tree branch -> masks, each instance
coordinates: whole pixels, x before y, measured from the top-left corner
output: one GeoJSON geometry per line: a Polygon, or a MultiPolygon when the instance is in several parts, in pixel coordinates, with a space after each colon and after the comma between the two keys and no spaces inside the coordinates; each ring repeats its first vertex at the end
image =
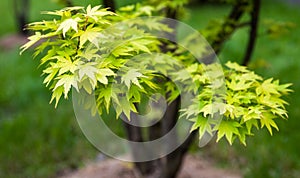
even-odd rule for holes
{"type": "Polygon", "coordinates": [[[251,24],[251,21],[247,22],[243,22],[237,25],[236,24],[236,28],[242,28],[248,26],[252,25],[251,24]]]}
{"type": "Polygon", "coordinates": [[[114,0],[103,0],[103,3],[104,7],[109,8],[111,8],[109,9],[113,12],[115,12],[116,8],[116,5],[114,0]]]}
{"type": "Polygon", "coordinates": [[[251,28],[249,36],[249,39],[246,52],[243,60],[242,65],[248,65],[249,61],[250,62],[252,54],[253,54],[254,49],[257,36],[258,22],[259,18],[260,4],[261,3],[260,0],[253,0],[253,8],[251,14],[251,28]]]}
{"type": "Polygon", "coordinates": [[[218,54],[220,51],[224,43],[233,33],[237,28],[238,26],[238,22],[242,16],[245,12],[244,8],[248,5],[248,2],[244,0],[240,0],[242,1],[237,1],[237,2],[233,7],[227,19],[222,26],[221,29],[218,34],[215,38],[211,43],[212,48],[214,49],[216,54],[218,54]]]}

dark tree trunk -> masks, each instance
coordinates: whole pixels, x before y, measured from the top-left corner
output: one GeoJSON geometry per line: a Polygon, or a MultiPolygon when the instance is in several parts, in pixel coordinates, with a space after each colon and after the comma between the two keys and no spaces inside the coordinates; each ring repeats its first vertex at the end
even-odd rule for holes
{"type": "Polygon", "coordinates": [[[27,23],[28,23],[29,5],[29,0],[14,0],[13,2],[14,10],[17,26],[19,33],[23,35],[27,35],[28,34],[28,30],[25,29],[27,23]]]}
{"type": "MultiPolygon", "coordinates": [[[[128,140],[136,142],[142,142],[146,140],[142,137],[142,132],[141,127],[134,126],[125,122],[123,122],[127,135],[128,140]]],[[[135,162],[136,169],[139,171],[139,174],[144,175],[148,175],[154,172],[155,172],[156,167],[154,163],[154,161],[149,161],[145,162],[135,162]]],[[[146,150],[142,149],[139,147],[132,146],[131,149],[133,156],[137,158],[140,157],[142,157],[143,154],[145,154],[149,153],[150,150],[146,150]]]]}
{"type": "MultiPolygon", "coordinates": [[[[179,147],[169,154],[165,156],[155,160],[144,162],[135,162],[135,166],[141,178],[175,178],[182,164],[182,161],[190,146],[195,137],[196,132],[192,132],[184,142],[179,147]]],[[[175,125],[178,118],[178,111],[180,104],[180,100],[179,98],[174,101],[168,106],[165,114],[161,121],[148,128],[149,133],[147,138],[142,138],[142,128],[131,125],[127,123],[123,122],[125,127],[128,139],[132,141],[139,142],[156,139],[168,133],[175,125]]],[[[131,150],[134,156],[138,157],[144,154],[150,153],[151,155],[151,150],[147,150],[147,148],[137,148],[132,145],[131,150]]],[[[173,134],[169,140],[165,144],[171,147],[177,142],[177,135],[173,134]]]]}
{"type": "MultiPolygon", "coordinates": [[[[143,178],[175,178],[182,164],[183,159],[194,139],[196,134],[193,131],[188,137],[183,144],[182,144],[176,149],[171,153],[167,155],[156,160],[149,161],[145,162],[136,162],[135,165],[138,171],[139,171],[143,178]]],[[[180,97],[179,97],[168,105],[165,113],[163,117],[159,122],[148,128],[148,138],[142,138],[141,128],[126,124],[125,123],[125,127],[127,131],[128,137],[130,140],[134,139],[134,141],[150,140],[154,140],[161,137],[170,132],[170,131],[176,124],[178,117],[180,106],[180,97]]],[[[171,139],[167,140],[165,144],[169,147],[175,146],[178,141],[176,131],[171,135],[171,139]]],[[[165,11],[167,18],[177,19],[177,13],[176,9],[166,8],[165,11]]],[[[167,39],[171,39],[176,42],[176,33],[174,32],[172,33],[166,33],[165,35],[167,39]]],[[[167,44],[163,43],[161,47],[162,52],[166,52],[170,49],[167,49],[167,44]]],[[[137,150],[137,148],[132,148],[133,153],[137,156],[140,154],[141,150],[137,150]]],[[[173,22],[172,24],[168,24],[170,28],[176,30],[177,24],[173,22]]],[[[143,154],[148,151],[150,152],[152,150],[143,150],[143,154]]]]}
{"type": "MultiPolygon", "coordinates": [[[[192,132],[188,137],[183,144],[182,144],[170,154],[163,158],[164,162],[161,173],[160,178],[174,178],[180,170],[184,156],[187,152],[194,139],[196,134],[195,133],[197,132],[192,132]]],[[[178,115],[180,107],[180,99],[179,97],[171,103],[169,105],[167,108],[166,112],[162,121],[162,133],[163,135],[168,133],[176,124],[179,115],[178,115]]],[[[173,139],[168,140],[168,141],[167,145],[172,147],[172,146],[176,145],[178,140],[176,133],[176,132],[170,137],[173,139]]]]}
{"type": "Polygon", "coordinates": [[[196,135],[196,131],[195,131],[193,132],[192,132],[184,143],[170,154],[166,156],[166,163],[164,164],[163,171],[160,177],[161,178],[175,178],[179,171],[181,167],[183,159],[194,139],[196,135]]]}

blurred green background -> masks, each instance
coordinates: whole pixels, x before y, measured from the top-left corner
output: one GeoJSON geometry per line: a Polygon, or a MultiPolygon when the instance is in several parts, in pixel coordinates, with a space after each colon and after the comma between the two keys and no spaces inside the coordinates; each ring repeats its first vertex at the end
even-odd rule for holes
{"type": "MultiPolygon", "coordinates": [[[[39,60],[32,60],[32,51],[27,52],[20,56],[18,46],[11,47],[8,43],[17,44],[18,41],[10,41],[0,46],[0,165],[0,177],[44,177],[55,177],[83,166],[86,161],[95,159],[98,152],[85,138],[76,122],[72,107],[71,99],[59,103],[59,107],[55,110],[53,104],[48,104],[50,99],[50,91],[42,84],[41,69],[38,68],[39,60]]],[[[298,58],[300,54],[300,4],[293,4],[282,1],[275,1],[267,0],[263,1],[261,14],[259,36],[252,61],[250,67],[258,73],[267,78],[272,77],[279,79],[283,83],[293,83],[292,87],[294,91],[287,99],[290,104],[287,108],[289,112],[289,120],[278,120],[280,132],[275,132],[272,138],[266,130],[256,133],[254,137],[248,138],[247,148],[236,142],[232,147],[222,140],[219,144],[211,143],[206,147],[199,149],[194,149],[197,154],[214,159],[220,167],[239,169],[245,177],[254,178],[264,178],[268,177],[277,178],[300,178],[300,108],[300,62],[298,58]],[[270,36],[265,34],[266,22],[270,19],[281,22],[292,22],[295,26],[288,31],[280,30],[281,34],[277,36],[270,36]]],[[[206,26],[210,19],[222,18],[229,10],[229,6],[209,3],[205,4],[196,3],[187,7],[187,13],[182,20],[199,30],[206,26]]],[[[225,45],[220,57],[221,63],[230,60],[239,61],[243,55],[247,41],[247,28],[237,32],[225,45]]],[[[16,24],[13,11],[13,1],[0,1],[0,14],[2,18],[0,29],[0,42],[14,38],[10,35],[17,33],[16,24]]],[[[63,7],[52,0],[30,1],[30,22],[50,17],[40,15],[40,11],[58,9],[63,7]]],[[[75,5],[97,4],[98,1],[84,0],[75,0],[75,5]]],[[[132,0],[128,1],[119,0],[116,5],[120,6],[137,1],[132,0]]]]}

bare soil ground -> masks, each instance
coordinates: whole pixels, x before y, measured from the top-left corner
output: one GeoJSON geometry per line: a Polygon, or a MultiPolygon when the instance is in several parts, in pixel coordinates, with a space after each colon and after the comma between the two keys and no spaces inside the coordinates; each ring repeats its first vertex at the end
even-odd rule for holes
{"type": "Polygon", "coordinates": [[[2,36],[0,39],[0,49],[3,50],[10,50],[16,47],[19,47],[24,44],[28,41],[26,36],[21,35],[17,34],[7,34],[9,35],[2,36]]]}
{"type": "MultiPolygon", "coordinates": [[[[86,166],[76,171],[67,174],[59,178],[138,178],[134,173],[133,166],[131,163],[123,162],[118,160],[112,159],[108,159],[106,160],[87,164],[86,166]]],[[[212,162],[213,161],[205,160],[193,155],[187,155],[184,160],[183,165],[179,173],[178,178],[242,178],[241,174],[237,171],[221,169],[216,167],[212,162]]]]}

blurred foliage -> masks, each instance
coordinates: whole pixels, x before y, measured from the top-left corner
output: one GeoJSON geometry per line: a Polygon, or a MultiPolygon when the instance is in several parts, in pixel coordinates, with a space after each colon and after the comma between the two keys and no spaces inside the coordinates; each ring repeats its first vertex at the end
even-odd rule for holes
{"type": "MultiPolygon", "coordinates": [[[[289,32],[298,25],[295,24],[295,23],[287,21],[278,21],[271,19],[264,19],[262,23],[262,25],[265,29],[265,34],[269,35],[270,37],[275,39],[285,35],[289,35],[289,32]]],[[[263,33],[262,35],[264,35],[263,33]]]]}

